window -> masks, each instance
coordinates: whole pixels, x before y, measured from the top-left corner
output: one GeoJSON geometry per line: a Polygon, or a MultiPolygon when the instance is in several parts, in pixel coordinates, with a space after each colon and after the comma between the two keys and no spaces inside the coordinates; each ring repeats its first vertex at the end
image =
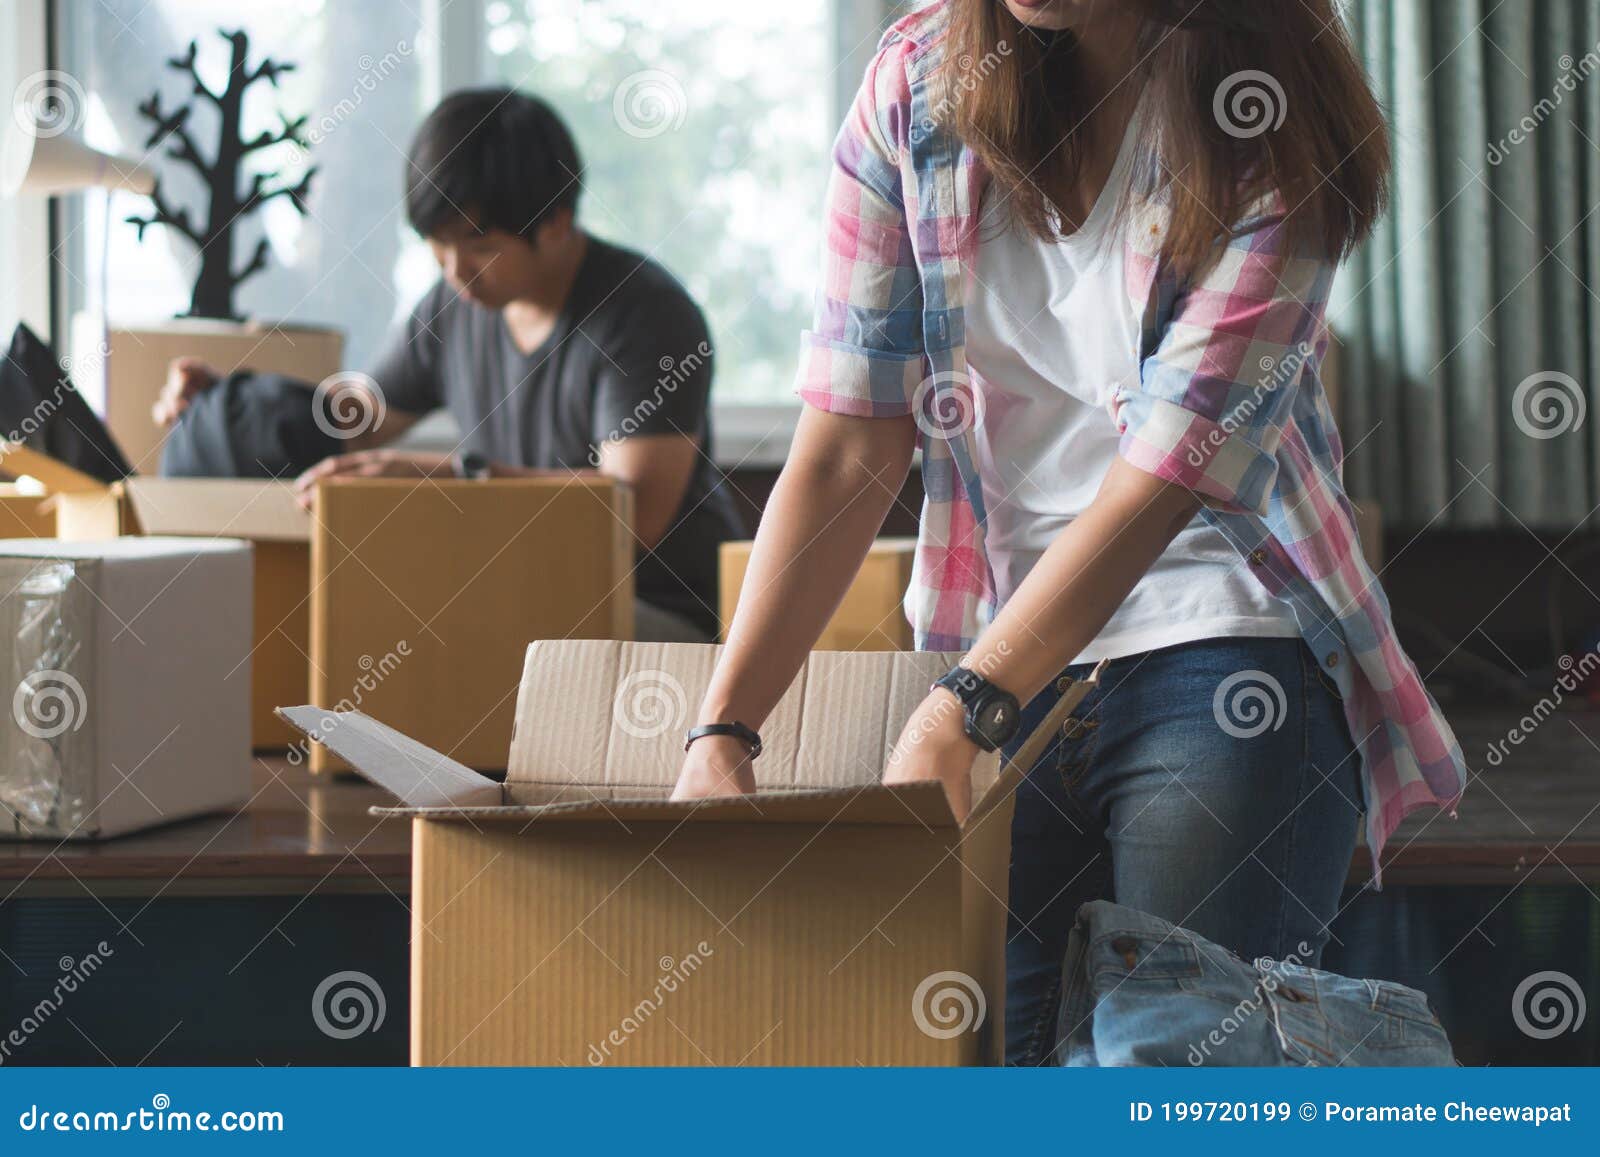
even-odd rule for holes
{"type": "Polygon", "coordinates": [[[486,7],[487,62],[496,79],[537,93],[554,103],[573,130],[589,173],[579,215],[594,232],[637,248],[658,260],[681,280],[708,313],[718,354],[718,395],[724,400],[773,400],[787,392],[798,347],[797,336],[809,319],[832,115],[832,92],[818,80],[829,75],[830,26],[826,4],[752,4],[744,0],[525,0],[519,4],[497,0],[486,7]]]}
{"type": "MultiPolygon", "coordinates": [[[[236,306],[253,319],[333,325],[347,333],[346,361],[359,366],[372,354],[388,326],[433,279],[426,252],[406,228],[400,194],[405,144],[434,97],[435,49],[416,0],[286,0],[270,5],[242,5],[233,0],[95,0],[60,6],[62,66],[86,92],[82,130],[91,145],[141,157],[151,128],[137,107],[159,90],[164,113],[192,99],[183,75],[164,66],[196,40],[200,77],[216,91],[225,84],[229,47],[218,30],[241,28],[250,35],[251,62],[266,56],[297,65],[273,87],[263,82],[246,91],[243,135],[278,129],[280,114],[308,115],[312,142],[308,157],[289,144],[249,156],[247,171],[279,171],[291,183],[316,165],[305,217],[286,199],[274,200],[240,226],[233,264],[242,268],[263,236],[271,245],[270,265],[239,288],[236,306]]],[[[151,322],[185,312],[197,264],[194,246],[168,229],[150,228],[142,242],[125,217],[150,211],[147,199],[117,192],[106,212],[104,193],[77,197],[82,212],[69,252],[70,309],[94,308],[104,287],[108,316],[116,323],[151,322]]],[[[161,148],[151,154],[171,200],[202,216],[206,204],[201,178],[161,148]]],[[[215,149],[217,111],[196,99],[191,124],[202,154],[215,149]]]]}
{"type": "MultiPolygon", "coordinates": [[[[234,262],[242,266],[263,236],[271,246],[271,264],[238,291],[240,311],[254,318],[336,326],[347,333],[346,362],[365,365],[391,325],[438,276],[425,249],[406,227],[400,193],[404,150],[418,121],[443,90],[476,83],[510,83],[542,95],[569,119],[590,174],[579,217],[593,232],[657,258],[705,307],[718,349],[717,404],[766,403],[792,409],[791,380],[815,285],[829,147],[843,107],[895,5],[888,0],[826,0],[780,6],[737,0],[286,0],[256,7],[229,0],[96,0],[60,5],[61,65],[86,91],[83,130],[91,145],[141,156],[150,128],[137,107],[159,88],[165,110],[189,99],[182,76],[163,65],[197,39],[201,77],[220,86],[227,48],[217,29],[244,26],[254,60],[265,54],[298,65],[279,84],[251,89],[244,112],[247,135],[276,127],[279,112],[309,115],[315,134],[308,161],[318,167],[304,218],[283,198],[241,226],[234,262]]],[[[102,294],[113,323],[152,321],[184,312],[196,266],[193,246],[167,229],[151,228],[142,244],[124,218],[150,209],[143,197],[92,193],[70,199],[68,311],[98,308],[102,294]]],[[[202,205],[199,177],[158,149],[155,159],[174,201],[202,205]]],[[[250,163],[296,181],[308,159],[287,146],[255,154],[250,163]]],[[[193,115],[204,149],[211,149],[216,114],[201,101],[193,115]]]]}

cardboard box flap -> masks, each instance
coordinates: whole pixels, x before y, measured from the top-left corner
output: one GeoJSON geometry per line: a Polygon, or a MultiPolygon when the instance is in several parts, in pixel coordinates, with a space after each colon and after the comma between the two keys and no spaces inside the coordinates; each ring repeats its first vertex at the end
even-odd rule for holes
{"type": "Polygon", "coordinates": [[[0,470],[15,477],[26,476],[36,479],[52,492],[64,493],[105,492],[108,488],[105,483],[50,456],[18,443],[0,442],[0,470]]]}
{"type": "MultiPolygon", "coordinates": [[[[507,784],[535,783],[670,790],[683,763],[682,738],[704,694],[720,654],[720,646],[589,640],[536,641],[528,648],[518,699],[517,722],[508,763],[507,784]]],[[[904,723],[931,686],[960,656],[934,652],[814,652],[761,729],[765,750],[754,766],[761,792],[860,787],[876,783],[904,723]]],[[[989,756],[975,774],[984,785],[995,777],[997,761],[989,756]]]]}
{"type": "Polygon", "coordinates": [[[134,477],[122,483],[142,533],[153,535],[226,536],[262,541],[309,542],[311,517],[295,500],[292,482],[276,480],[134,477]]]}
{"type": "Polygon", "coordinates": [[[1051,740],[1064,724],[1067,717],[1098,683],[1107,661],[1102,660],[1086,678],[1075,681],[1062,692],[1061,696],[1042,720],[1028,735],[1022,745],[987,786],[982,786],[975,770],[973,785],[973,808],[962,826],[969,831],[979,825],[989,813],[1002,806],[1019,785],[1028,770],[1043,755],[1051,740]]]}
{"type": "Polygon", "coordinates": [[[691,822],[898,825],[915,825],[927,828],[954,828],[955,822],[942,787],[932,783],[846,789],[775,792],[729,799],[677,801],[640,798],[592,799],[560,803],[498,806],[373,807],[373,815],[408,816],[450,821],[539,823],[550,822],[613,822],[619,824],[662,822],[676,824],[691,822]]]}
{"type": "Polygon", "coordinates": [[[497,806],[504,800],[501,785],[360,712],[336,712],[313,706],[279,708],[275,714],[310,738],[323,743],[370,781],[390,791],[410,808],[497,806]]]}

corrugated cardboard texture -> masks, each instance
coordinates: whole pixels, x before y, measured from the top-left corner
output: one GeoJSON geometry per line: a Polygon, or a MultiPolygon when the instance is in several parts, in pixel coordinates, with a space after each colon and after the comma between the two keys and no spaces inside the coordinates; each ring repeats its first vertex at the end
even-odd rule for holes
{"type": "MultiPolygon", "coordinates": [[[[878,650],[910,650],[914,646],[912,631],[901,606],[915,559],[915,538],[883,538],[875,541],[845,596],[819,638],[815,649],[845,651],[878,650]]],[[[728,541],[721,545],[719,563],[719,610],[724,637],[737,607],[753,543],[749,541],[728,541]]]]}
{"type": "Polygon", "coordinates": [[[259,751],[286,747],[295,734],[273,714],[277,706],[305,702],[309,697],[310,613],[310,516],[295,502],[291,483],[259,480],[132,478],[108,488],[57,495],[57,535],[67,541],[92,541],[127,534],[159,534],[201,537],[241,537],[255,542],[253,623],[254,637],[249,662],[232,676],[250,680],[252,746],[259,751]]]}
{"type": "MultiPolygon", "coordinates": [[[[319,486],[312,556],[311,701],[322,706],[347,703],[473,768],[505,768],[525,647],[535,639],[624,638],[632,633],[634,542],[631,532],[631,498],[626,488],[596,473],[553,478],[479,481],[341,480],[319,486]],[[407,654],[385,665],[403,643],[407,654]]],[[[311,752],[314,770],[331,770],[339,765],[319,746],[311,752]]]]}
{"type": "Polygon", "coordinates": [[[970,974],[963,939],[961,860],[952,854],[955,829],[868,825],[599,823],[539,825],[535,839],[512,828],[417,821],[413,889],[413,1063],[428,1065],[547,1064],[587,1065],[955,1064],[980,1062],[980,1034],[930,1035],[918,1026],[918,986],[945,973],[970,974]]]}
{"type": "MultiPolygon", "coordinates": [[[[540,802],[546,795],[522,790],[527,785],[604,787],[621,796],[669,792],[683,761],[683,737],[704,694],[722,648],[711,645],[581,641],[538,642],[528,648],[519,697],[518,724],[506,773],[512,802],[540,802]]],[[[907,717],[926,696],[931,684],[961,657],[957,654],[916,652],[814,652],[761,730],[764,752],[754,765],[759,790],[843,787],[875,783],[907,717]]],[[[994,777],[997,758],[982,758],[974,782],[980,793],[994,777]]]]}
{"type": "Polygon", "coordinates": [[[1011,792],[1086,689],[1070,690],[1003,773],[987,758],[975,773],[976,808],[958,829],[939,784],[878,785],[887,753],[931,683],[956,657],[922,653],[814,653],[762,733],[768,748],[755,764],[762,793],[745,799],[674,803],[661,799],[682,763],[681,733],[720,651],[706,646],[566,640],[532,645],[525,668],[504,806],[483,806],[499,789],[465,770],[364,717],[306,708],[285,713],[310,734],[319,734],[406,801],[414,818],[412,1060],[428,1065],[931,1064],[996,1063],[1002,1043],[1011,792]]]}
{"type": "Polygon", "coordinates": [[[413,739],[361,713],[335,713],[313,706],[300,706],[279,709],[283,718],[302,732],[319,740],[362,771],[371,781],[393,792],[404,806],[416,808],[499,806],[504,800],[501,786],[413,739]]]}

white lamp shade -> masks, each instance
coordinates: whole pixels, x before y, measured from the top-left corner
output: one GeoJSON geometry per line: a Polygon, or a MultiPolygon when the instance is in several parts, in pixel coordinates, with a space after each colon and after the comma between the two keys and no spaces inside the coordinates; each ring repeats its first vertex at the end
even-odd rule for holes
{"type": "Polygon", "coordinates": [[[46,196],[96,187],[125,189],[148,196],[156,184],[154,172],[140,162],[95,150],[70,133],[37,134],[11,122],[0,155],[0,196],[11,197],[23,193],[46,196]]]}

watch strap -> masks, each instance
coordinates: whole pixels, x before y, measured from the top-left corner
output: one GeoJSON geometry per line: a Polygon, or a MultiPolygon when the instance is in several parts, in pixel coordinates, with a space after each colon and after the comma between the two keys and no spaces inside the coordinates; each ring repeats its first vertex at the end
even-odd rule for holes
{"type": "Polygon", "coordinates": [[[683,748],[687,751],[696,740],[707,736],[720,735],[731,736],[744,742],[750,749],[749,755],[752,760],[760,755],[762,750],[762,742],[760,736],[755,730],[740,722],[736,721],[729,723],[718,723],[699,725],[688,730],[683,748]]]}

